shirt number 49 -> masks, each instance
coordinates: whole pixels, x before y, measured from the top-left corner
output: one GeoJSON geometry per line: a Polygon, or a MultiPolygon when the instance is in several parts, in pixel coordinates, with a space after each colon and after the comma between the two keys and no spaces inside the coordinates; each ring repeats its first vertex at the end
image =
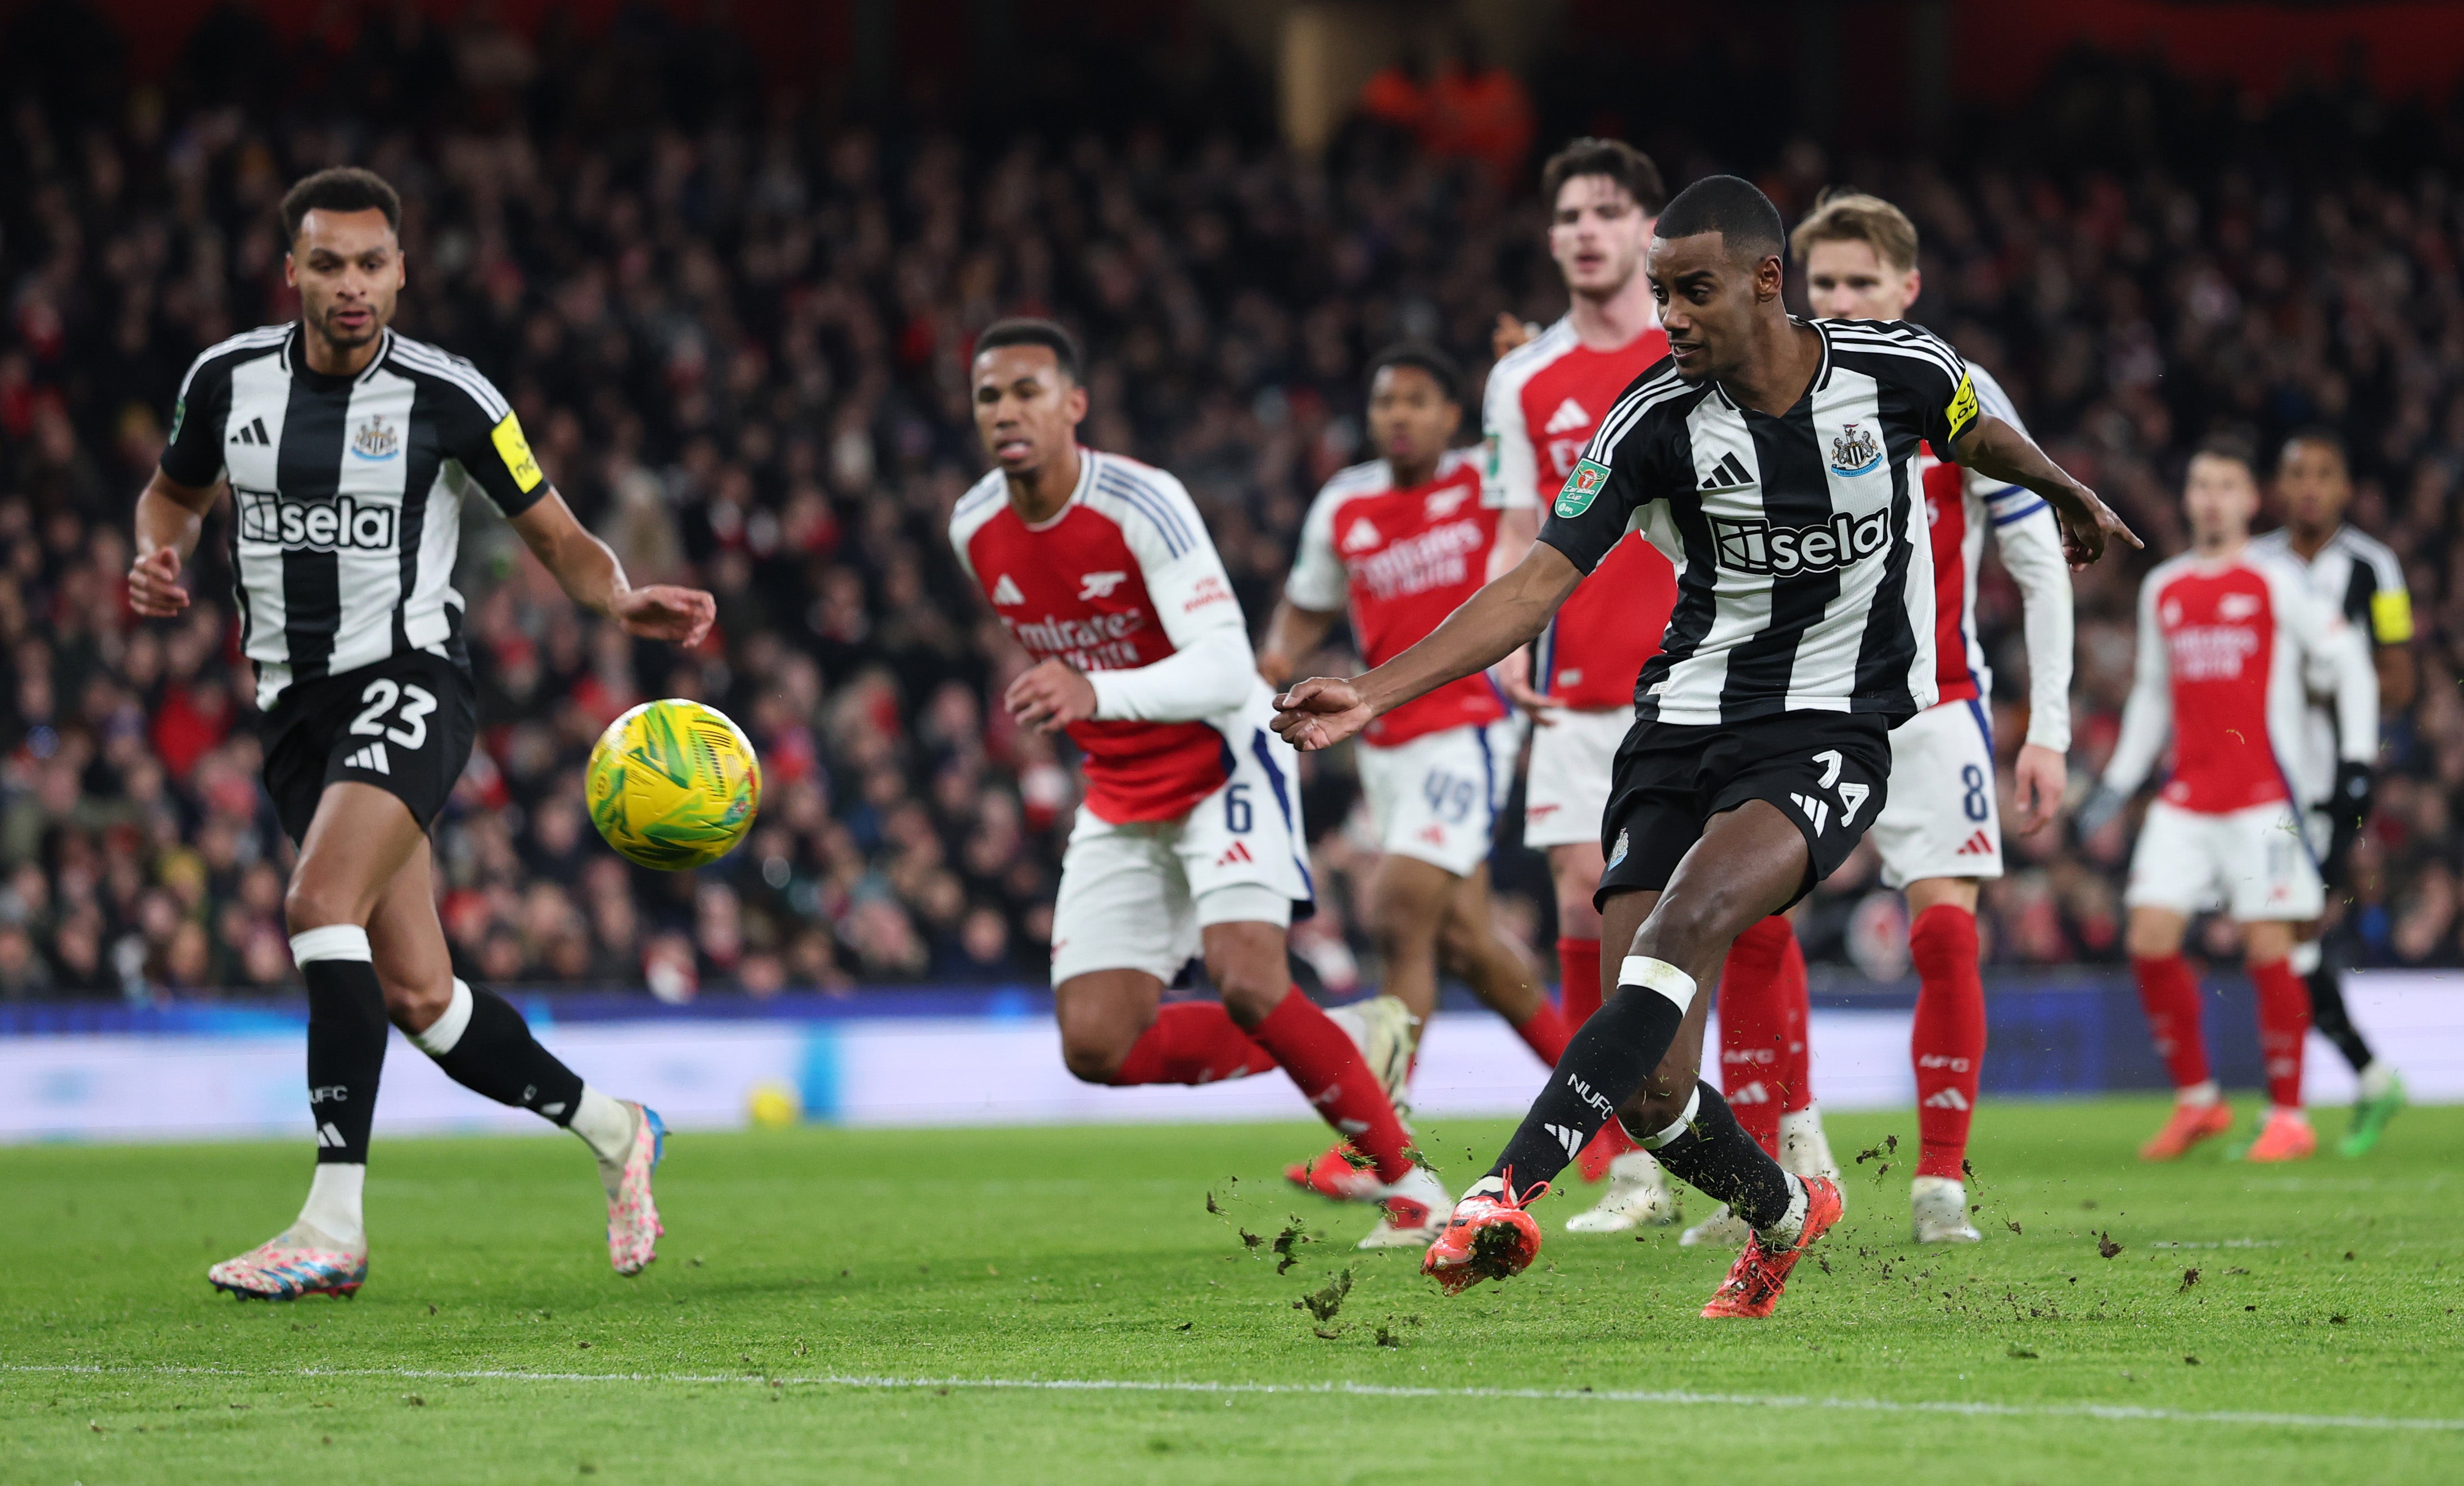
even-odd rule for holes
{"type": "MultiPolygon", "coordinates": [[[[1840,779],[1844,762],[1839,751],[1826,750],[1814,754],[1812,760],[1823,770],[1816,788],[1834,791],[1839,802],[1839,819],[1843,827],[1851,823],[1872,793],[1869,785],[1840,779]]],[[[1818,837],[1828,827],[1831,803],[1805,794],[1797,794],[1791,797],[1818,837]]]]}

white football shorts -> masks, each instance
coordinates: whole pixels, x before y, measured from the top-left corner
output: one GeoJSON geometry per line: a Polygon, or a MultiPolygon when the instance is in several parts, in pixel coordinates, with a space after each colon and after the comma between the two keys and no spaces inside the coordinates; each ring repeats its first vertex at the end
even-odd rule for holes
{"type": "Polygon", "coordinates": [[[1129,969],[1146,972],[1169,983],[1201,951],[1201,929],[1216,923],[1263,922],[1288,927],[1296,905],[1312,902],[1294,752],[1272,731],[1257,726],[1249,744],[1229,750],[1235,768],[1226,782],[1177,820],[1109,823],[1081,805],[1064,858],[1052,926],[1052,984],[1100,970],[1129,969]]]}
{"type": "Polygon", "coordinates": [[[2323,912],[2324,892],[2320,874],[2292,805],[2284,800],[2222,814],[2192,813],[2159,799],[2149,805],[2131,861],[2124,905],[2167,909],[2186,915],[2221,904],[2235,921],[2309,921],[2323,912]]]}
{"type": "Polygon", "coordinates": [[[1885,805],[1870,831],[1881,859],[1883,885],[1896,890],[1913,882],[1938,878],[1998,878],[2003,875],[1995,767],[1989,727],[1981,703],[1963,699],[1931,707],[1891,732],[1892,764],[1885,805]]]}
{"type": "Polygon", "coordinates": [[[1392,748],[1358,744],[1355,762],[1379,850],[1430,863],[1456,876],[1468,876],[1489,857],[1498,816],[1506,802],[1520,741],[1520,724],[1508,717],[1481,727],[1465,726],[1426,733],[1392,748]]]}
{"type": "Polygon", "coordinates": [[[1549,726],[1533,725],[1527,782],[1523,841],[1534,850],[1573,843],[1598,843],[1609,797],[1615,754],[1636,721],[1631,709],[1577,710],[1556,710],[1549,726]]]}

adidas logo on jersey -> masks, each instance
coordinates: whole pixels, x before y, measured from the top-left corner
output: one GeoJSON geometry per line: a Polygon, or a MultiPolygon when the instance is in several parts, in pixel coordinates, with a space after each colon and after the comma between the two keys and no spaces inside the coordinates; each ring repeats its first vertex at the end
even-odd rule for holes
{"type": "Polygon", "coordinates": [[[1958,1111],[1968,1111],[1971,1106],[1956,1088],[1946,1086],[1923,1101],[1923,1106],[1958,1111]]]}
{"type": "Polygon", "coordinates": [[[344,767],[389,776],[390,772],[387,749],[383,742],[372,742],[348,755],[343,762],[344,767]]]}
{"type": "Polygon", "coordinates": [[[1954,855],[1993,855],[1995,851],[1994,843],[1982,829],[1974,832],[1956,851],[1954,855]]]}
{"type": "Polygon", "coordinates": [[[1827,826],[1830,810],[1829,802],[1804,794],[1792,794],[1791,798],[1804,816],[1815,836],[1821,835],[1827,826]]]}
{"type": "Polygon", "coordinates": [[[1347,531],[1342,541],[1343,550],[1347,552],[1356,552],[1378,546],[1383,540],[1382,535],[1372,522],[1366,517],[1358,517],[1347,531]]]}
{"type": "Polygon", "coordinates": [[[1005,573],[999,577],[990,593],[991,601],[997,605],[1019,605],[1024,602],[1023,594],[1010,576],[1005,573]]]}
{"type": "Polygon", "coordinates": [[[332,502],[303,502],[285,499],[275,492],[233,488],[242,541],[318,551],[389,551],[395,549],[399,510],[388,505],[363,505],[349,494],[332,502]]]}
{"type": "Polygon", "coordinates": [[[1768,1104],[1771,1102],[1771,1095],[1764,1083],[1759,1081],[1754,1081],[1727,1093],[1725,1100],[1732,1105],[1768,1104]]]}
{"type": "Polygon", "coordinates": [[[1255,859],[1243,842],[1236,841],[1229,848],[1216,859],[1215,865],[1220,868],[1239,863],[1254,863],[1255,859]]]}
{"type": "Polygon", "coordinates": [[[1573,398],[1569,397],[1561,402],[1545,426],[1544,432],[1551,434],[1558,434],[1588,426],[1592,421],[1591,415],[1573,398]]]}
{"type": "Polygon", "coordinates": [[[1570,1160],[1578,1156],[1585,1141],[1581,1133],[1573,1128],[1549,1123],[1545,1127],[1563,1147],[1570,1160]]]}
{"type": "Polygon", "coordinates": [[[1751,488],[1756,482],[1732,450],[1723,454],[1711,472],[1703,480],[1699,490],[1705,493],[1727,493],[1751,488]]]}
{"type": "Polygon", "coordinates": [[[270,447],[273,443],[260,418],[256,418],[246,424],[231,429],[227,442],[252,447],[270,447]]]}

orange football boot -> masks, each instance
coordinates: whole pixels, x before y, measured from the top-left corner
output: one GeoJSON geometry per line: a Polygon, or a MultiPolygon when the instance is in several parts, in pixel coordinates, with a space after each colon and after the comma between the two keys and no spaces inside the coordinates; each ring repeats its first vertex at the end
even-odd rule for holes
{"type": "Polygon", "coordinates": [[[1524,1209],[1551,1189],[1547,1180],[1517,1193],[1507,1171],[1503,1192],[1491,1194],[1475,1191],[1459,1201],[1436,1240],[1428,1248],[1421,1267],[1423,1274],[1436,1278],[1446,1294],[1455,1294],[1483,1278],[1505,1279],[1520,1273],[1535,1258],[1543,1240],[1539,1225],[1524,1209]]]}
{"type": "Polygon", "coordinates": [[[2226,1134],[2232,1126],[2233,1119],[2229,1104],[2219,1101],[2206,1105],[2176,1104],[2165,1126],[2139,1148],[2140,1160],[2150,1162],[2178,1160],[2198,1143],[2226,1134]]]}
{"type": "Polygon", "coordinates": [[[1366,1157],[1357,1155],[1348,1143],[1337,1143],[1308,1163],[1288,1164],[1285,1173],[1289,1184],[1332,1200],[1364,1202],[1376,1200],[1384,1191],[1372,1163],[1366,1157]]]}
{"type": "Polygon", "coordinates": [[[1705,1319],[1738,1318],[1760,1319],[1771,1316],[1799,1257],[1843,1214],[1844,1202],[1837,1183],[1818,1175],[1799,1177],[1809,1199],[1800,1233],[1794,1245],[1775,1255],[1765,1248],[1758,1235],[1751,1236],[1712,1299],[1700,1313],[1705,1319]]]}
{"type": "Polygon", "coordinates": [[[2275,1163],[2305,1159],[2316,1153],[2318,1138],[2305,1114],[2298,1110],[2272,1108],[2266,1117],[2259,1134],[2244,1154],[2244,1159],[2254,1162],[2275,1163]]]}

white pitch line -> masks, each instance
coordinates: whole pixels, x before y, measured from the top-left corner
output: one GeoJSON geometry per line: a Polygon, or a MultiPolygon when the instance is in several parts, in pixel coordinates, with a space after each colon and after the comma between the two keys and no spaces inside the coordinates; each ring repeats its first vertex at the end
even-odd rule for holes
{"type": "Polygon", "coordinates": [[[2222,1410],[2194,1410],[2121,1405],[2042,1404],[1713,1393],[1675,1390],[1495,1388],[1393,1386],[1336,1381],[1294,1384],[1120,1379],[1028,1379],[815,1374],[790,1375],[552,1372],[512,1369],[332,1368],[260,1370],[166,1366],[0,1365],[0,1373],[194,1376],[255,1380],[363,1378],[402,1380],[579,1384],[744,1385],[767,1388],[835,1387],[864,1389],[954,1389],[1245,1395],[1343,1395],[1384,1398],[1639,1404],[1955,1415],[1972,1417],[2061,1418],[2347,1430],[2464,1432],[2464,1419],[2222,1410]]]}

